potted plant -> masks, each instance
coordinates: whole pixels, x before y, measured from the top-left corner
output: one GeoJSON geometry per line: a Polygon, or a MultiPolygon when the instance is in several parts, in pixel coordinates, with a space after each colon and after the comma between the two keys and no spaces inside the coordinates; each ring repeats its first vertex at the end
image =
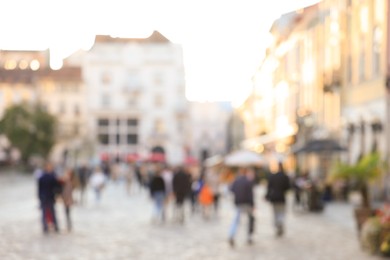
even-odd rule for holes
{"type": "Polygon", "coordinates": [[[369,190],[369,182],[375,180],[380,177],[384,166],[379,153],[374,152],[364,156],[356,163],[351,165],[341,162],[337,164],[332,175],[335,178],[339,178],[351,181],[355,184],[354,186],[359,192],[361,196],[361,203],[360,207],[355,208],[355,215],[357,222],[357,226],[359,233],[363,223],[368,217],[375,215],[375,209],[372,208],[370,195],[369,190]]]}

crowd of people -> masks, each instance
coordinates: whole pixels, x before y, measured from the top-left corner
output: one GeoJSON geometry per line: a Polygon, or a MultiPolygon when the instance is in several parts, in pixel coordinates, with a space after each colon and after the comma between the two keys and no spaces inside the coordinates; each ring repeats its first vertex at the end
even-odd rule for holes
{"type": "MultiPolygon", "coordinates": [[[[201,168],[195,175],[187,166],[171,167],[165,164],[145,164],[121,162],[111,164],[104,162],[98,166],[91,168],[84,165],[75,169],[69,168],[59,168],[48,161],[42,169],[38,169],[34,174],[37,180],[38,195],[42,217],[42,227],[45,234],[52,230],[59,233],[59,228],[55,208],[56,201],[61,200],[66,214],[66,227],[69,233],[72,229],[72,205],[76,203],[83,205],[85,201],[85,194],[88,186],[93,192],[95,203],[100,203],[105,188],[109,181],[113,183],[121,181],[126,183],[126,189],[129,196],[138,185],[138,189],[147,191],[153,204],[151,215],[153,223],[164,223],[167,217],[166,211],[168,202],[174,205],[173,220],[183,224],[186,218],[184,206],[186,201],[190,202],[192,214],[199,213],[205,220],[218,215],[219,203],[223,187],[227,187],[227,192],[232,195],[236,211],[228,235],[229,244],[234,248],[236,235],[242,215],[248,215],[248,232],[247,240],[248,244],[252,244],[255,227],[255,205],[254,188],[257,183],[256,177],[250,168],[243,167],[239,168],[232,178],[224,182],[216,169],[201,168]],[[78,195],[75,199],[74,194],[78,195]],[[78,192],[74,193],[77,188],[78,192]]],[[[267,178],[267,189],[265,199],[272,205],[274,218],[275,232],[276,236],[282,236],[285,230],[286,194],[292,185],[280,161],[277,167],[267,178]]]]}

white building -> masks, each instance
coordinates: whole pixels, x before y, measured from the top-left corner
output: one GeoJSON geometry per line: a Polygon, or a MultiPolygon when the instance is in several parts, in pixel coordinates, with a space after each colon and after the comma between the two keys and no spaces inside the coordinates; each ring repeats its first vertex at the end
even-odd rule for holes
{"type": "Polygon", "coordinates": [[[174,164],[181,163],[185,157],[185,152],[190,144],[188,132],[188,103],[185,96],[184,66],[181,46],[173,43],[155,30],[148,38],[115,38],[103,35],[98,35],[92,48],[86,52],[78,52],[65,60],[65,65],[73,65],[80,64],[83,72],[83,77],[86,87],[87,104],[89,116],[88,124],[89,134],[97,139],[96,156],[102,156],[106,155],[112,158],[123,158],[130,154],[148,155],[153,149],[164,150],[168,162],[174,164]]]}

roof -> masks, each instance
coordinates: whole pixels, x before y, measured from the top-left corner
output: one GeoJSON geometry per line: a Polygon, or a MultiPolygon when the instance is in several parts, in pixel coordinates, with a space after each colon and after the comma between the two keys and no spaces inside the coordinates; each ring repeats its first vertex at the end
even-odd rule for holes
{"type": "Polygon", "coordinates": [[[299,21],[301,21],[303,17],[307,16],[310,13],[317,10],[319,6],[318,3],[317,4],[311,5],[298,10],[283,14],[279,19],[275,20],[270,29],[270,32],[274,35],[278,36],[282,38],[288,37],[288,36],[299,21]]]}
{"type": "Polygon", "coordinates": [[[170,43],[170,41],[163,35],[161,33],[157,31],[153,31],[153,32],[149,37],[145,38],[129,38],[113,37],[109,35],[96,35],[94,44],[99,43],[170,43]]]}
{"type": "Polygon", "coordinates": [[[59,70],[54,70],[46,68],[35,71],[29,69],[23,70],[18,69],[10,70],[0,69],[0,83],[4,83],[27,84],[31,84],[35,82],[40,80],[47,79],[57,81],[82,81],[82,75],[80,67],[64,67],[59,70]]]}

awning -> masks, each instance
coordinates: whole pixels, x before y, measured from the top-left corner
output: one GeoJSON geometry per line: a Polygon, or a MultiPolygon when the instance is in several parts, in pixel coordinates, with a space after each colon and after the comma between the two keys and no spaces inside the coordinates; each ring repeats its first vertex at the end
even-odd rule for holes
{"type": "Polygon", "coordinates": [[[296,146],[292,148],[292,152],[297,154],[300,153],[311,153],[332,152],[340,152],[347,151],[347,148],[343,147],[338,141],[333,139],[328,138],[326,139],[317,139],[308,141],[308,142],[301,146],[296,146]]]}

